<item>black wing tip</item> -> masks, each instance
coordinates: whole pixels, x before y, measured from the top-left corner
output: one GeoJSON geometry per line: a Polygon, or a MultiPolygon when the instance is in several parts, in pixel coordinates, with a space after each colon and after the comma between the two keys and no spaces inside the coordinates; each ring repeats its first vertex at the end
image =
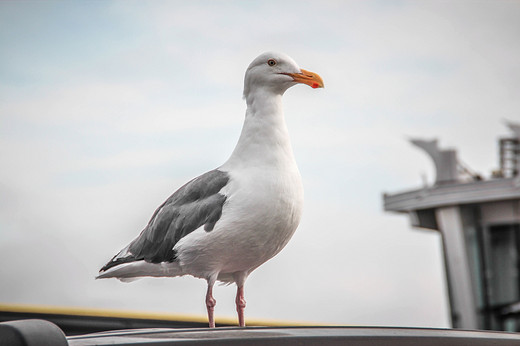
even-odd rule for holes
{"type": "Polygon", "coordinates": [[[110,261],[104,266],[101,268],[99,272],[102,273],[108,270],[113,267],[126,263],[128,263],[136,261],[137,259],[133,257],[122,257],[124,258],[120,258],[114,259],[110,261]]]}
{"type": "Polygon", "coordinates": [[[177,259],[177,255],[176,251],[172,251],[167,257],[163,256],[157,256],[157,255],[152,258],[138,257],[130,256],[113,259],[100,269],[99,273],[102,274],[108,270],[114,267],[127,263],[135,262],[144,260],[145,262],[152,263],[173,262],[177,259]]]}

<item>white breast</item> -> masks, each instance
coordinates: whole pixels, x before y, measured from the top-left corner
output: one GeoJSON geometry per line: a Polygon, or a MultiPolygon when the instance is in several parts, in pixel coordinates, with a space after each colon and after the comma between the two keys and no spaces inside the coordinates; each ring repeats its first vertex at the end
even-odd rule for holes
{"type": "Polygon", "coordinates": [[[222,274],[238,272],[249,272],[274,256],[285,246],[292,236],[300,221],[303,204],[303,190],[300,175],[295,165],[281,169],[275,169],[259,170],[254,168],[230,172],[231,179],[229,183],[221,192],[228,197],[221,217],[212,232],[206,232],[201,228],[181,239],[175,248],[178,254],[179,262],[185,273],[200,277],[206,277],[216,272],[222,274]]]}

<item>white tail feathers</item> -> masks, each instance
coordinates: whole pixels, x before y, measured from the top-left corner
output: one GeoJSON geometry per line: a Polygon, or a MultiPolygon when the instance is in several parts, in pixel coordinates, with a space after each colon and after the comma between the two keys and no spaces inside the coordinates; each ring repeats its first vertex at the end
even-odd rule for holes
{"type": "Polygon", "coordinates": [[[157,277],[169,277],[182,276],[184,274],[178,263],[174,262],[148,263],[143,260],[125,263],[112,267],[105,271],[100,273],[95,279],[116,278],[124,282],[130,282],[146,276],[157,277]]]}

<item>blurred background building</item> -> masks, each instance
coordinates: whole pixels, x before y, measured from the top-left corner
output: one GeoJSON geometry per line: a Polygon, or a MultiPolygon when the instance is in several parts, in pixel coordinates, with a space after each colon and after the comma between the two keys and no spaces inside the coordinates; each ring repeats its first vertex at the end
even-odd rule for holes
{"type": "Polygon", "coordinates": [[[507,123],[513,134],[506,138],[500,138],[498,142],[499,168],[493,171],[490,178],[485,179],[462,163],[454,149],[440,149],[436,140],[411,139],[412,143],[426,152],[433,160],[436,171],[436,179],[433,185],[410,191],[392,194],[384,194],[384,210],[408,214],[410,218],[412,226],[437,231],[442,235],[452,323],[453,328],[520,331],[520,128],[520,124],[507,123]]]}

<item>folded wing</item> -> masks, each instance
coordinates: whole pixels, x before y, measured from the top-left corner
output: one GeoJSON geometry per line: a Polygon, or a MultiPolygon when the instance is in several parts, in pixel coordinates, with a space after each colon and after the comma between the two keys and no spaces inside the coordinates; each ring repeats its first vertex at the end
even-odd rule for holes
{"type": "Polygon", "coordinates": [[[161,205],[157,208],[148,224],[138,237],[109,261],[99,272],[103,272],[120,264],[143,260],[150,263],[173,262],[176,258],[174,247],[177,242],[186,235],[203,226],[205,231],[211,232],[221,216],[226,199],[225,195],[219,193],[229,180],[229,175],[225,172],[214,169],[190,181],[180,188],[161,205]]]}

